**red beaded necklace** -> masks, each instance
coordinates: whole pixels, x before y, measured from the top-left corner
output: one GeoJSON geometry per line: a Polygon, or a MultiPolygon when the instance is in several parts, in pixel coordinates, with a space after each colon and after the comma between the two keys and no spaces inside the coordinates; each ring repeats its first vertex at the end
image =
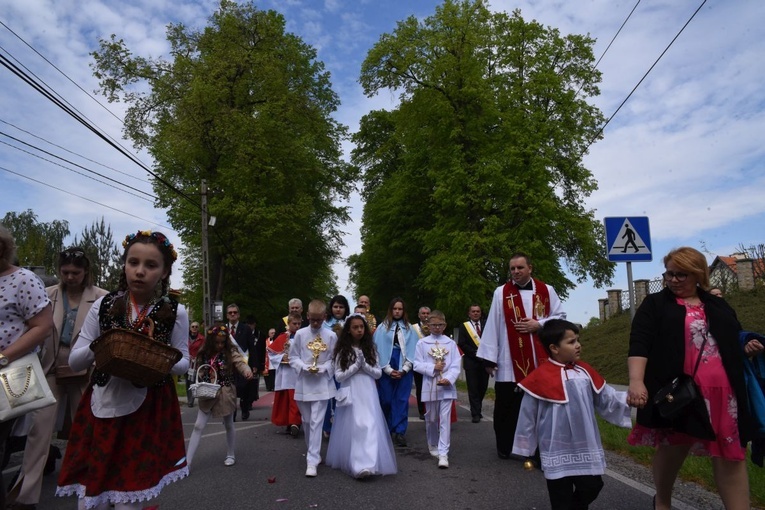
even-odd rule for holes
{"type": "Polygon", "coordinates": [[[128,327],[137,331],[141,328],[152,306],[157,299],[153,298],[140,310],[136,302],[132,293],[128,292],[128,296],[126,310],[126,323],[128,327]],[[132,311],[134,308],[137,312],[137,317],[134,322],[132,319],[132,311]]]}

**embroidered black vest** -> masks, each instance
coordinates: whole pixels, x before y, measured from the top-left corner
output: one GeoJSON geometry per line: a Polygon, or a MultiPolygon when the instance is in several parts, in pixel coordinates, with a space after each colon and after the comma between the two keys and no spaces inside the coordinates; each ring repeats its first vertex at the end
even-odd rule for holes
{"type": "MultiPolygon", "coordinates": [[[[122,329],[132,329],[126,317],[127,304],[126,299],[129,295],[124,291],[115,291],[104,296],[99,309],[99,324],[101,333],[117,328],[122,329]]],[[[155,305],[147,316],[154,322],[153,338],[171,346],[171,336],[177,314],[178,302],[170,296],[164,296],[155,305]]],[[[93,371],[92,380],[95,385],[104,386],[109,380],[109,375],[97,369],[93,371]]],[[[172,376],[168,375],[153,386],[160,386],[172,380],[172,376]]],[[[147,331],[140,331],[146,335],[147,331]]]]}

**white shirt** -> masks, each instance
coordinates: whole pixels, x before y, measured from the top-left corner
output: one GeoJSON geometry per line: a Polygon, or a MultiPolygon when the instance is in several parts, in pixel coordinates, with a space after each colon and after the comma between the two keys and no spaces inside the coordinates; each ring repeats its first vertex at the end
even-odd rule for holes
{"type": "MultiPolygon", "coordinates": [[[[492,302],[483,331],[480,344],[477,351],[476,356],[497,364],[496,382],[516,382],[511,360],[507,327],[505,322],[503,293],[504,285],[496,288],[494,292],[492,302]]],[[[549,319],[566,319],[566,314],[563,310],[561,302],[555,291],[550,285],[546,285],[550,299],[550,315],[544,319],[536,319],[542,326],[549,319]]],[[[529,290],[521,290],[520,293],[526,317],[533,318],[533,298],[534,292],[529,290]]],[[[538,364],[537,359],[534,364],[538,364]]]]}

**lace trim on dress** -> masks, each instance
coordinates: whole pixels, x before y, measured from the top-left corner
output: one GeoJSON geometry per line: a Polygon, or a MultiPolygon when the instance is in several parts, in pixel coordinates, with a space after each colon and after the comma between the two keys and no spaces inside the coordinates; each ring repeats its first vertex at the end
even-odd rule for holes
{"type": "Polygon", "coordinates": [[[146,501],[157,498],[163,488],[171,483],[181,480],[189,475],[189,470],[187,465],[182,468],[171,472],[165,475],[156,486],[144,490],[127,492],[121,491],[107,491],[95,496],[85,496],[86,490],[86,486],[79,484],[73,484],[56,488],[56,496],[68,496],[75,495],[80,499],[84,499],[86,509],[91,509],[108,502],[113,504],[122,503],[132,503],[146,501]]]}

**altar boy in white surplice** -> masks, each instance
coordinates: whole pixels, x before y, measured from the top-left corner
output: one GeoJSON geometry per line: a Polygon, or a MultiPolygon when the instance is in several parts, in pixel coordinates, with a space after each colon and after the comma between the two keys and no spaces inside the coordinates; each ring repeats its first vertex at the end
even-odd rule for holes
{"type": "Polygon", "coordinates": [[[306,460],[307,462],[306,477],[317,477],[317,467],[321,461],[322,427],[327,406],[327,401],[336,395],[336,387],[334,381],[333,353],[336,341],[336,334],[323,326],[326,315],[326,304],[319,300],[313,300],[308,307],[309,326],[298,330],[291,344],[289,355],[290,366],[297,372],[294,397],[301,414],[307,448],[306,460]]]}
{"type": "Polygon", "coordinates": [[[602,376],[587,364],[579,360],[581,351],[578,326],[568,321],[553,318],[545,323],[539,334],[540,341],[550,357],[517,385],[524,391],[512,454],[530,458],[538,447],[542,466],[546,480],[552,509],[587,508],[597,497],[603,486],[602,475],[606,469],[605,457],[595,416],[596,411],[606,421],[628,429],[632,427],[626,392],[619,392],[608,386],[602,376]]]}

